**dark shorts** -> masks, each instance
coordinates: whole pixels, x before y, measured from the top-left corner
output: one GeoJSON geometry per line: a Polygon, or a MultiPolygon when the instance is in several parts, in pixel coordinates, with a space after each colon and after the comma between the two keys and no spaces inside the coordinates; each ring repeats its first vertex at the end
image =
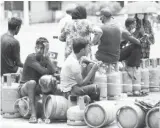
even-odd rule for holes
{"type": "Polygon", "coordinates": [[[64,96],[66,96],[64,97],[68,99],[69,94],[70,95],[75,96],[81,96],[86,95],[91,96],[89,97],[93,100],[99,100],[99,94],[100,96],[99,91],[99,89],[98,91],[97,85],[93,84],[90,85],[82,86],[81,87],[77,85],[73,86],[71,91],[63,93],[65,92],[62,92],[63,97],[64,96]]]}

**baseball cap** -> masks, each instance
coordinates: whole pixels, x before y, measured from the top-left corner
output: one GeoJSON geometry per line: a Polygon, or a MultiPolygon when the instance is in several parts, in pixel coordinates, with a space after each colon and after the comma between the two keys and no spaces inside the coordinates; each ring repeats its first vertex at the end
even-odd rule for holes
{"type": "Polygon", "coordinates": [[[112,13],[110,10],[105,8],[106,9],[101,9],[99,16],[100,15],[104,15],[104,16],[109,18],[109,17],[113,18],[112,13]]]}
{"type": "Polygon", "coordinates": [[[134,23],[136,20],[135,18],[127,18],[125,21],[125,26],[127,27],[134,23]]]}

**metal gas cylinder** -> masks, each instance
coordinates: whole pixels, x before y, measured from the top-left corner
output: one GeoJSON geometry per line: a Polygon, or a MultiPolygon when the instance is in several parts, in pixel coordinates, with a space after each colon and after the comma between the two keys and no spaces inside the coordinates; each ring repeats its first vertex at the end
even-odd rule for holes
{"type": "Polygon", "coordinates": [[[130,104],[122,106],[117,112],[117,123],[120,128],[144,128],[145,120],[145,113],[142,108],[135,104],[131,103],[130,104]]]}
{"type": "MultiPolygon", "coordinates": [[[[29,104],[29,99],[26,95],[26,97],[18,98],[20,99],[16,100],[15,105],[15,109],[19,112],[22,117],[27,118],[29,119],[31,115],[31,106],[29,104]]],[[[36,102],[35,107],[36,105],[37,117],[42,117],[44,115],[43,111],[43,107],[42,98],[40,96],[36,96],[35,100],[36,102]]]]}
{"type": "Polygon", "coordinates": [[[149,87],[151,92],[158,92],[159,90],[159,74],[156,62],[156,59],[150,59],[151,67],[149,69],[149,81],[150,79],[149,87]]]}
{"type": "Polygon", "coordinates": [[[89,126],[87,127],[96,128],[101,128],[107,125],[109,125],[114,122],[114,121],[116,118],[116,105],[112,102],[107,101],[103,100],[105,101],[100,101],[89,104],[85,109],[84,113],[84,117],[85,123],[89,126]]]}
{"type": "Polygon", "coordinates": [[[78,105],[70,107],[67,111],[67,125],[79,126],[83,126],[87,124],[84,122],[84,110],[87,105],[88,105],[91,100],[89,96],[87,95],[83,96],[80,96],[78,101],[78,105]]]}
{"type": "Polygon", "coordinates": [[[107,80],[106,73],[102,73],[104,72],[97,71],[95,76],[94,83],[95,84],[97,84],[100,90],[100,100],[107,99],[107,80]]]}
{"type": "Polygon", "coordinates": [[[125,93],[132,92],[133,85],[132,84],[132,79],[131,78],[125,70],[126,64],[125,66],[125,62],[122,62],[123,66],[122,77],[122,85],[123,83],[122,88],[122,92],[125,93]]]}
{"type": "Polygon", "coordinates": [[[115,99],[119,98],[122,92],[122,74],[119,70],[118,63],[116,63],[115,68],[114,72],[113,70],[112,72],[111,67],[112,66],[110,63],[109,67],[109,70],[107,76],[107,89],[108,99],[115,99]]]}
{"type": "Polygon", "coordinates": [[[15,109],[14,104],[15,102],[20,96],[18,92],[19,83],[16,83],[17,79],[16,81],[17,77],[16,78],[17,74],[11,73],[13,74],[9,73],[8,74],[4,74],[2,77],[2,87],[1,85],[2,91],[2,101],[1,99],[2,103],[1,101],[2,105],[2,111],[3,117],[9,118],[13,118],[20,117],[20,116],[19,112],[15,109]]]}
{"type": "MultiPolygon", "coordinates": [[[[160,58],[157,58],[157,70],[159,74],[160,74],[160,58]]],[[[159,76],[159,87],[160,85],[160,75],[159,76]]]]}
{"type": "Polygon", "coordinates": [[[149,90],[149,70],[150,69],[146,68],[146,63],[144,62],[148,61],[146,59],[142,59],[141,64],[141,82],[142,90],[149,90]]]}

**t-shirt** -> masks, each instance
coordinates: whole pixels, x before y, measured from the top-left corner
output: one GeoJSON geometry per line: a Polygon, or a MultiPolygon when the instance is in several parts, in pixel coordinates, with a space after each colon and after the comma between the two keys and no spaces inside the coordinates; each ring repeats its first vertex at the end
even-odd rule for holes
{"type": "Polygon", "coordinates": [[[96,58],[101,61],[108,63],[115,63],[119,60],[120,54],[120,48],[121,32],[120,28],[117,24],[113,23],[108,23],[103,25],[102,24],[101,28],[103,32],[103,34],[100,40],[101,42],[98,47],[98,51],[96,53],[96,58]]]}
{"type": "Polygon", "coordinates": [[[77,85],[76,78],[75,80],[75,75],[81,75],[81,66],[74,53],[72,53],[72,55],[71,53],[65,61],[63,67],[62,65],[61,75],[60,73],[61,81],[61,82],[59,86],[62,91],[65,92],[71,91],[72,87],[75,85],[77,85]]]}
{"type": "Polygon", "coordinates": [[[23,65],[20,60],[20,45],[18,41],[19,40],[16,40],[13,36],[6,33],[7,34],[2,35],[1,38],[1,75],[5,74],[6,73],[16,73],[18,68],[19,67],[23,67],[23,65]]]}
{"type": "Polygon", "coordinates": [[[48,74],[52,74],[55,72],[53,72],[49,69],[47,67],[47,62],[46,64],[45,60],[38,60],[36,57],[36,55],[37,54],[33,53],[28,55],[26,60],[24,64],[22,77],[21,82],[22,83],[24,83],[30,80],[35,80],[37,83],[39,79],[42,75],[48,74]]]}

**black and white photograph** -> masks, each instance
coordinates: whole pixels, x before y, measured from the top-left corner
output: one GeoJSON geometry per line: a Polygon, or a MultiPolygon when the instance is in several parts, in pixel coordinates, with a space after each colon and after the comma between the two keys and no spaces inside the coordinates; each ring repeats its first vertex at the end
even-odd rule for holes
{"type": "Polygon", "coordinates": [[[3,128],[160,128],[160,1],[95,1],[47,1],[43,0],[31,1],[27,0],[21,1],[6,1],[0,0],[0,55],[0,74],[0,127],[3,128]]]}

